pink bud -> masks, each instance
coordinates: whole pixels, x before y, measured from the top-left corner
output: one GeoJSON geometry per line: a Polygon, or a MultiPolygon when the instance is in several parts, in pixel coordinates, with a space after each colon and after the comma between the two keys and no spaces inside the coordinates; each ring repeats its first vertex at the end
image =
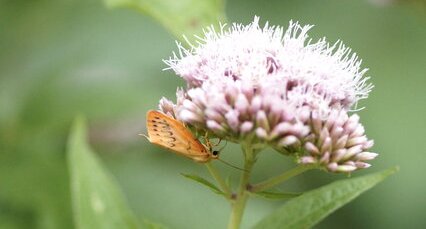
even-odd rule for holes
{"type": "Polygon", "coordinates": [[[362,151],[362,147],[359,145],[357,145],[352,147],[347,150],[345,156],[341,159],[346,160],[347,160],[351,158],[362,151]]]}
{"type": "Polygon", "coordinates": [[[236,131],[238,131],[238,128],[240,123],[238,117],[238,112],[234,110],[230,110],[226,113],[225,117],[227,121],[228,126],[233,130],[236,131]]]}
{"type": "Polygon", "coordinates": [[[253,113],[257,113],[261,108],[262,104],[262,100],[260,96],[254,96],[251,102],[251,106],[250,111],[253,113]]]}
{"type": "Polygon", "coordinates": [[[292,135],[288,135],[290,136],[287,136],[279,140],[278,145],[284,147],[290,146],[295,144],[298,145],[300,144],[300,142],[298,138],[292,135]]]}
{"type": "Polygon", "coordinates": [[[356,166],[348,165],[341,165],[336,168],[336,172],[351,172],[356,170],[357,168],[356,166]]]}
{"type": "Polygon", "coordinates": [[[328,170],[333,171],[331,172],[335,172],[338,168],[338,164],[334,162],[330,163],[327,165],[328,170]]]}
{"type": "Polygon", "coordinates": [[[342,127],[338,126],[334,127],[331,131],[330,136],[335,140],[339,138],[340,138],[343,133],[344,129],[342,127]]]}
{"type": "Polygon", "coordinates": [[[208,120],[206,124],[208,125],[206,126],[214,132],[218,134],[222,134],[226,132],[225,128],[215,121],[211,120],[208,120]]]}
{"type": "Polygon", "coordinates": [[[259,126],[256,130],[256,135],[261,139],[266,139],[268,136],[267,131],[260,127],[259,126]]]}
{"type": "Polygon", "coordinates": [[[324,128],[323,128],[318,139],[318,141],[317,145],[320,146],[324,143],[325,139],[329,137],[329,134],[328,129],[324,128]]]}
{"type": "Polygon", "coordinates": [[[351,133],[350,137],[357,137],[361,136],[365,133],[365,129],[364,128],[360,123],[355,130],[353,130],[355,131],[351,133]]]}
{"type": "Polygon", "coordinates": [[[325,152],[321,158],[320,157],[319,163],[321,164],[325,164],[329,163],[330,158],[330,154],[329,152],[325,152]]]}
{"type": "Polygon", "coordinates": [[[207,119],[213,120],[220,123],[223,122],[224,122],[224,117],[217,111],[211,108],[207,108],[204,112],[205,115],[207,119]]]}
{"type": "Polygon", "coordinates": [[[316,161],[314,157],[310,156],[304,156],[300,158],[300,163],[305,164],[312,164],[316,163],[316,161]]]}
{"type": "Polygon", "coordinates": [[[332,160],[334,162],[340,162],[342,159],[346,154],[347,150],[345,149],[340,149],[338,150],[337,150],[333,153],[331,161],[332,160]]]}
{"type": "Polygon", "coordinates": [[[343,136],[339,138],[336,142],[334,146],[334,148],[339,149],[345,147],[346,143],[347,145],[348,135],[343,135],[343,136]]]}
{"type": "Polygon", "coordinates": [[[196,105],[191,101],[187,99],[183,101],[183,107],[188,110],[192,112],[197,114],[198,113],[202,113],[202,112],[199,107],[196,106],[198,105],[196,105]]]}
{"type": "Polygon", "coordinates": [[[369,149],[374,146],[374,140],[370,140],[366,142],[365,142],[363,146],[364,151],[365,150],[369,149]]]}
{"type": "Polygon", "coordinates": [[[320,152],[316,146],[310,142],[306,142],[308,143],[305,143],[305,149],[314,154],[320,154],[320,152]]]}
{"type": "Polygon", "coordinates": [[[322,128],[322,124],[321,119],[318,113],[317,112],[313,112],[312,115],[312,124],[314,133],[318,134],[320,133],[322,128]]]}
{"type": "Polygon", "coordinates": [[[367,163],[363,162],[355,162],[356,167],[360,169],[367,168],[371,167],[371,165],[367,163]]]}
{"type": "Polygon", "coordinates": [[[239,111],[240,114],[245,114],[247,111],[249,107],[249,103],[246,97],[242,94],[238,94],[235,104],[235,108],[239,111]]]}
{"type": "Polygon", "coordinates": [[[378,156],[378,154],[377,153],[367,152],[362,152],[356,155],[356,159],[363,161],[372,160],[378,156]]]}
{"type": "Polygon", "coordinates": [[[187,91],[188,96],[191,98],[193,102],[197,104],[197,105],[201,107],[206,105],[207,103],[206,95],[205,95],[204,91],[200,88],[195,88],[187,91]]]}
{"type": "Polygon", "coordinates": [[[271,132],[271,140],[279,136],[280,135],[288,133],[291,130],[292,126],[290,123],[284,122],[282,122],[280,123],[274,127],[274,128],[271,132]]]}
{"type": "Polygon", "coordinates": [[[362,136],[360,137],[350,138],[347,142],[346,147],[351,147],[355,145],[363,145],[368,139],[367,140],[366,136],[362,136]]]}
{"type": "Polygon", "coordinates": [[[252,122],[246,121],[240,126],[240,131],[242,134],[246,134],[252,130],[254,125],[253,124],[252,122]]]}
{"type": "Polygon", "coordinates": [[[179,113],[179,119],[186,123],[190,123],[194,122],[198,123],[202,123],[204,122],[202,118],[196,114],[188,110],[181,110],[179,113]]]}
{"type": "Polygon", "coordinates": [[[261,127],[266,130],[269,130],[270,129],[268,121],[266,114],[263,110],[259,110],[256,115],[256,122],[257,126],[261,127]]]}
{"type": "Polygon", "coordinates": [[[322,151],[320,152],[324,152],[331,151],[332,145],[332,139],[329,137],[327,137],[324,141],[324,143],[322,145],[320,150],[322,151]]]}

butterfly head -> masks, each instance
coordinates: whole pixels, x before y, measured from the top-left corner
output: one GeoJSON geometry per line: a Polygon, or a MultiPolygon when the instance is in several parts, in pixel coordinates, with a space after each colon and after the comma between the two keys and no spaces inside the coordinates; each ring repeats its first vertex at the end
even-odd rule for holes
{"type": "Polygon", "coordinates": [[[212,151],[211,152],[211,158],[213,159],[217,159],[219,156],[220,151],[214,150],[212,151]]]}

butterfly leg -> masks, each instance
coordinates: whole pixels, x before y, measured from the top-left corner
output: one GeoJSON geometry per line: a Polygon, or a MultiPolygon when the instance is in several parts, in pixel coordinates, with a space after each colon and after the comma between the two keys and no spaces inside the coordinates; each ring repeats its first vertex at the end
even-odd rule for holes
{"type": "Polygon", "coordinates": [[[210,153],[212,151],[213,147],[208,137],[208,132],[205,132],[204,140],[206,148],[209,149],[210,153]]]}
{"type": "Polygon", "coordinates": [[[214,147],[218,146],[221,142],[222,140],[220,137],[219,140],[215,145],[214,143],[213,147],[214,147]]]}
{"type": "Polygon", "coordinates": [[[139,134],[137,135],[142,136],[146,138],[146,139],[150,141],[150,139],[147,135],[143,134],[139,134]]]}

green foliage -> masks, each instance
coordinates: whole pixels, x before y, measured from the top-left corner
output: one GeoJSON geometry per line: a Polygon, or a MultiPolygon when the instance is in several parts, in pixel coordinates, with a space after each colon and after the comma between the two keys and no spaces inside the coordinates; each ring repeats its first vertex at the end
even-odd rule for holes
{"type": "Polygon", "coordinates": [[[180,174],[183,176],[191,180],[193,180],[199,183],[200,184],[204,185],[210,189],[215,193],[220,195],[224,195],[224,193],[216,186],[212,183],[205,179],[197,175],[185,174],[180,174]]]}
{"type": "Polygon", "coordinates": [[[299,196],[303,194],[301,193],[281,192],[276,192],[265,191],[261,192],[256,192],[252,194],[268,199],[275,200],[284,200],[294,198],[299,196]]]}
{"type": "Polygon", "coordinates": [[[127,205],[122,194],[112,178],[102,166],[94,154],[89,147],[86,142],[87,135],[84,121],[81,117],[76,119],[69,138],[68,147],[68,161],[71,177],[72,199],[75,223],[77,227],[82,229],[97,228],[120,228],[124,229],[129,228],[139,228],[137,220],[127,205]]]}
{"type": "Polygon", "coordinates": [[[255,227],[257,229],[295,228],[309,228],[313,226],[330,214],[334,211],[346,204],[364,192],[376,185],[390,175],[396,172],[399,168],[391,168],[384,171],[360,177],[333,182],[333,183],[308,192],[297,198],[293,199],[258,223],[255,227]]]}
{"type": "Polygon", "coordinates": [[[164,0],[104,0],[109,7],[130,7],[135,9],[152,17],[158,21],[176,37],[179,39],[183,39],[182,35],[186,35],[189,40],[193,39],[193,35],[200,35],[201,31],[201,28],[212,25],[218,25],[218,22],[225,22],[224,5],[224,0],[164,0]]]}

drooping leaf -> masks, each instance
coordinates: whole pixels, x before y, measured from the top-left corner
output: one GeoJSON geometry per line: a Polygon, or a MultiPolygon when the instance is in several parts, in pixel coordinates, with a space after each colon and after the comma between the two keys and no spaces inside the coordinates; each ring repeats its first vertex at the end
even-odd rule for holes
{"type": "Polygon", "coordinates": [[[206,186],[211,189],[214,193],[222,195],[224,195],[224,194],[220,189],[210,182],[205,179],[201,177],[196,175],[186,174],[180,174],[187,178],[195,181],[201,184],[206,186]]]}
{"type": "Polygon", "coordinates": [[[276,192],[262,191],[264,192],[260,192],[252,193],[256,195],[267,199],[282,200],[294,198],[299,196],[303,194],[301,193],[283,192],[276,192]]]}
{"type": "Polygon", "coordinates": [[[129,208],[121,192],[111,176],[102,166],[86,142],[86,129],[84,120],[80,117],[75,120],[68,142],[68,165],[70,170],[72,203],[74,214],[74,221],[77,228],[85,229],[88,228],[140,228],[135,217],[129,208]]]}
{"type": "Polygon", "coordinates": [[[259,222],[254,228],[259,229],[294,228],[310,228],[330,214],[355,198],[362,193],[366,191],[385,179],[385,178],[394,173],[399,169],[397,168],[391,168],[380,172],[355,178],[354,178],[337,181],[306,193],[301,196],[291,200],[283,206],[259,222]]]}
{"type": "Polygon", "coordinates": [[[186,35],[191,40],[193,35],[199,35],[202,31],[201,29],[210,25],[218,25],[219,22],[225,22],[224,4],[224,0],[104,0],[109,7],[128,7],[133,8],[152,17],[159,22],[176,37],[182,40],[182,34],[186,35]]]}

